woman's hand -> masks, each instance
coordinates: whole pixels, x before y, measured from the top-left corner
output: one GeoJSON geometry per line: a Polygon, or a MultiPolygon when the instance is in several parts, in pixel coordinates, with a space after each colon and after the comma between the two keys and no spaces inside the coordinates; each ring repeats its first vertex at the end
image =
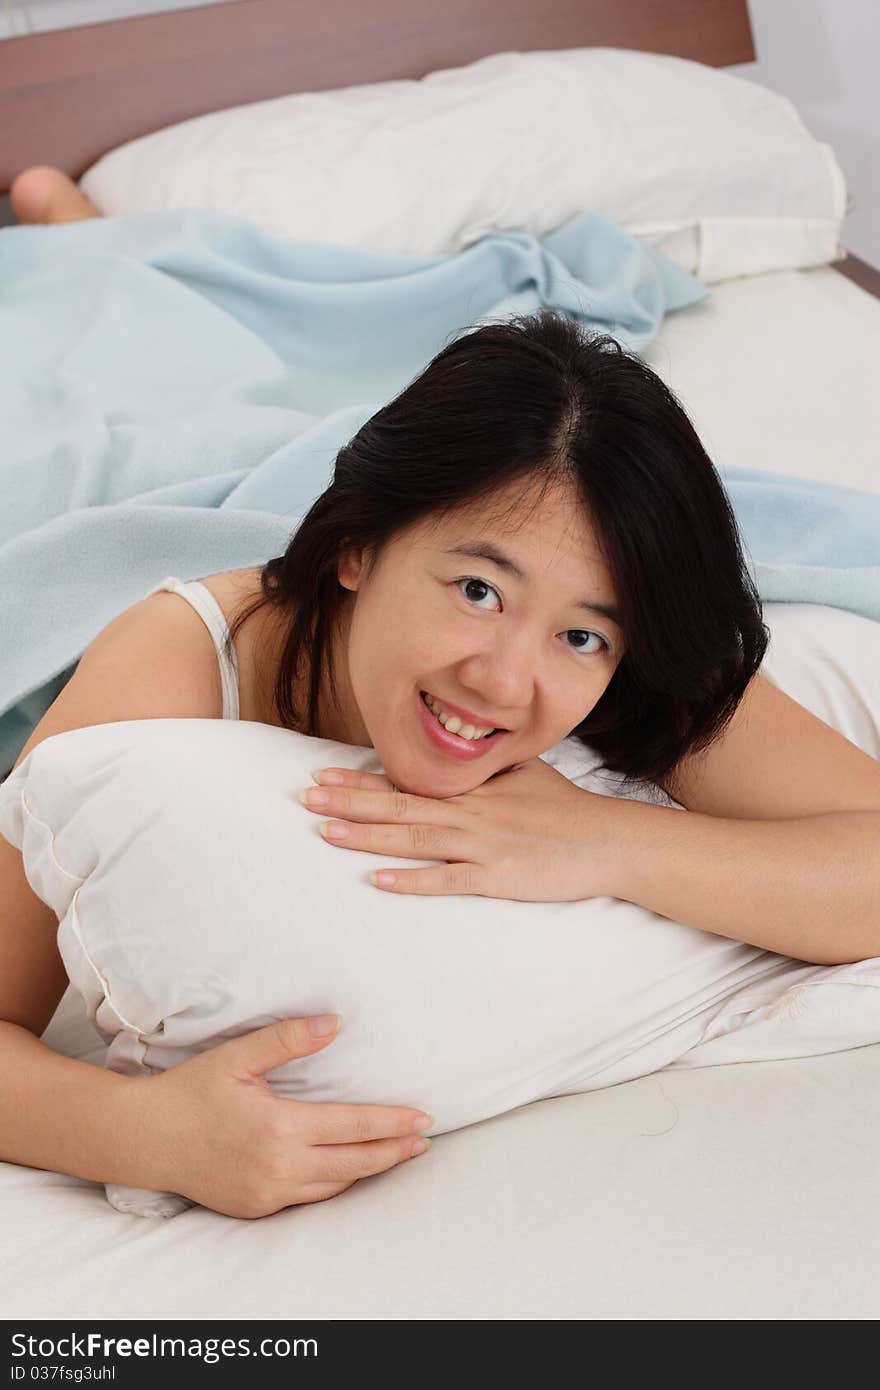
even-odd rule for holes
{"type": "Polygon", "coordinates": [[[286,1019],[213,1046],[185,1062],[129,1088],[134,1114],[133,1140],[150,1159],[144,1163],[145,1187],[176,1192],[225,1215],[250,1219],[270,1215],[283,1207],[320,1201],[339,1194],[361,1178],[384,1171],[421,1151],[421,1131],[430,1127],[434,1118],[410,1108],[295,1101],[274,1096],[264,1074],[293,1059],[314,1054],[335,1038],[339,1023],[333,1015],[333,1032],[312,1037],[307,1019],[286,1019]]]}
{"type": "Polygon", "coordinates": [[[378,870],[373,882],[394,892],[428,895],[467,894],[525,901],[570,901],[612,895],[622,846],[618,812],[625,803],[583,790],[538,757],[496,775],[472,791],[441,800],[401,792],[383,775],[336,768],[313,774],[328,798],[324,806],[314,806],[315,787],[308,790],[305,805],[321,814],[339,817],[320,828],[328,843],[382,855],[445,860],[445,865],[430,868],[378,870]],[[345,837],[333,838],[326,827],[342,825],[345,837]],[[327,785],[325,773],[338,775],[341,785],[327,785]],[[392,883],[382,882],[386,872],[395,875],[392,883]]]}

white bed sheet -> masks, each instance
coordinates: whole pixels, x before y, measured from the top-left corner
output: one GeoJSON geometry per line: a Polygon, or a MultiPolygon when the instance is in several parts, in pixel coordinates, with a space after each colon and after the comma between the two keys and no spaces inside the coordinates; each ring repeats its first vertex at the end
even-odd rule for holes
{"type": "MultiPolygon", "coordinates": [[[[10,1164],[0,1164],[0,1227],[3,1237],[0,1307],[5,1318],[519,1318],[866,1319],[880,1316],[880,1211],[875,1188],[880,1116],[879,1044],[804,1059],[665,1071],[593,1093],[546,1100],[434,1140],[429,1154],[358,1184],[333,1200],[247,1223],[197,1207],[169,1222],[124,1216],[107,1205],[102,1185],[10,1164]]],[[[880,423],[870,368],[880,354],[880,304],[829,268],[748,278],[716,286],[707,305],[669,318],[647,358],[684,402],[716,463],[759,468],[880,491],[875,455],[880,423]]],[[[100,1063],[104,1049],[69,990],[43,1038],[60,1052],[100,1063]]]]}
{"type": "Polygon", "coordinates": [[[645,350],[645,359],[680,398],[713,461],[719,466],[763,469],[876,492],[880,490],[880,392],[876,389],[880,343],[880,303],[830,266],[804,271],[792,271],[748,277],[712,286],[707,301],[667,317],[656,340],[645,350]]]}

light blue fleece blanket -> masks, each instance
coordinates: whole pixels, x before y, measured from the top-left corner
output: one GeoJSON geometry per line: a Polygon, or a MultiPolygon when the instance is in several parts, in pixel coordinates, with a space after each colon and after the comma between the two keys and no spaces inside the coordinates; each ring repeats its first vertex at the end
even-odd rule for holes
{"type": "MultiPolygon", "coordinates": [[[[415,377],[440,348],[474,324],[549,305],[614,334],[627,348],[640,350],[654,337],[666,311],[683,310],[707,296],[699,282],[595,214],[582,215],[540,241],[524,234],[491,234],[454,257],[410,258],[275,238],[234,217],[204,212],[180,212],[0,230],[0,411],[4,444],[0,466],[0,775],[4,774],[98,630],[171,572],[186,578],[260,563],[284,550],[298,519],[331,481],[335,454],[369,416],[415,377]]],[[[880,496],[749,470],[722,470],[764,599],[832,603],[880,620],[880,496]]]]}

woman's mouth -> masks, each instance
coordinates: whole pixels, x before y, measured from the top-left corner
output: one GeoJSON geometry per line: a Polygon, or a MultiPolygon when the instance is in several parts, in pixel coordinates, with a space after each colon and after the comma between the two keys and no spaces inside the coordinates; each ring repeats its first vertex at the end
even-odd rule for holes
{"type": "MultiPolygon", "coordinates": [[[[418,695],[419,715],[421,723],[426,735],[435,747],[454,756],[467,760],[480,757],[494,747],[508,730],[497,729],[481,737],[467,737],[456,731],[450,732],[431,709],[427,702],[428,692],[421,691],[418,695]]],[[[467,732],[475,732],[472,726],[463,726],[467,732]]]]}

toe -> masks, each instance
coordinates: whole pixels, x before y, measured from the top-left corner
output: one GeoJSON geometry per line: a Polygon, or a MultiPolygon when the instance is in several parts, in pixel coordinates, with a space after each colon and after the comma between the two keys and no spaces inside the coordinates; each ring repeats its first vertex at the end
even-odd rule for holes
{"type": "Polygon", "coordinates": [[[10,201],[19,223],[40,223],[46,221],[52,199],[60,189],[74,189],[72,182],[61,170],[48,166],[34,166],[25,170],[16,177],[10,188],[10,201]]]}

